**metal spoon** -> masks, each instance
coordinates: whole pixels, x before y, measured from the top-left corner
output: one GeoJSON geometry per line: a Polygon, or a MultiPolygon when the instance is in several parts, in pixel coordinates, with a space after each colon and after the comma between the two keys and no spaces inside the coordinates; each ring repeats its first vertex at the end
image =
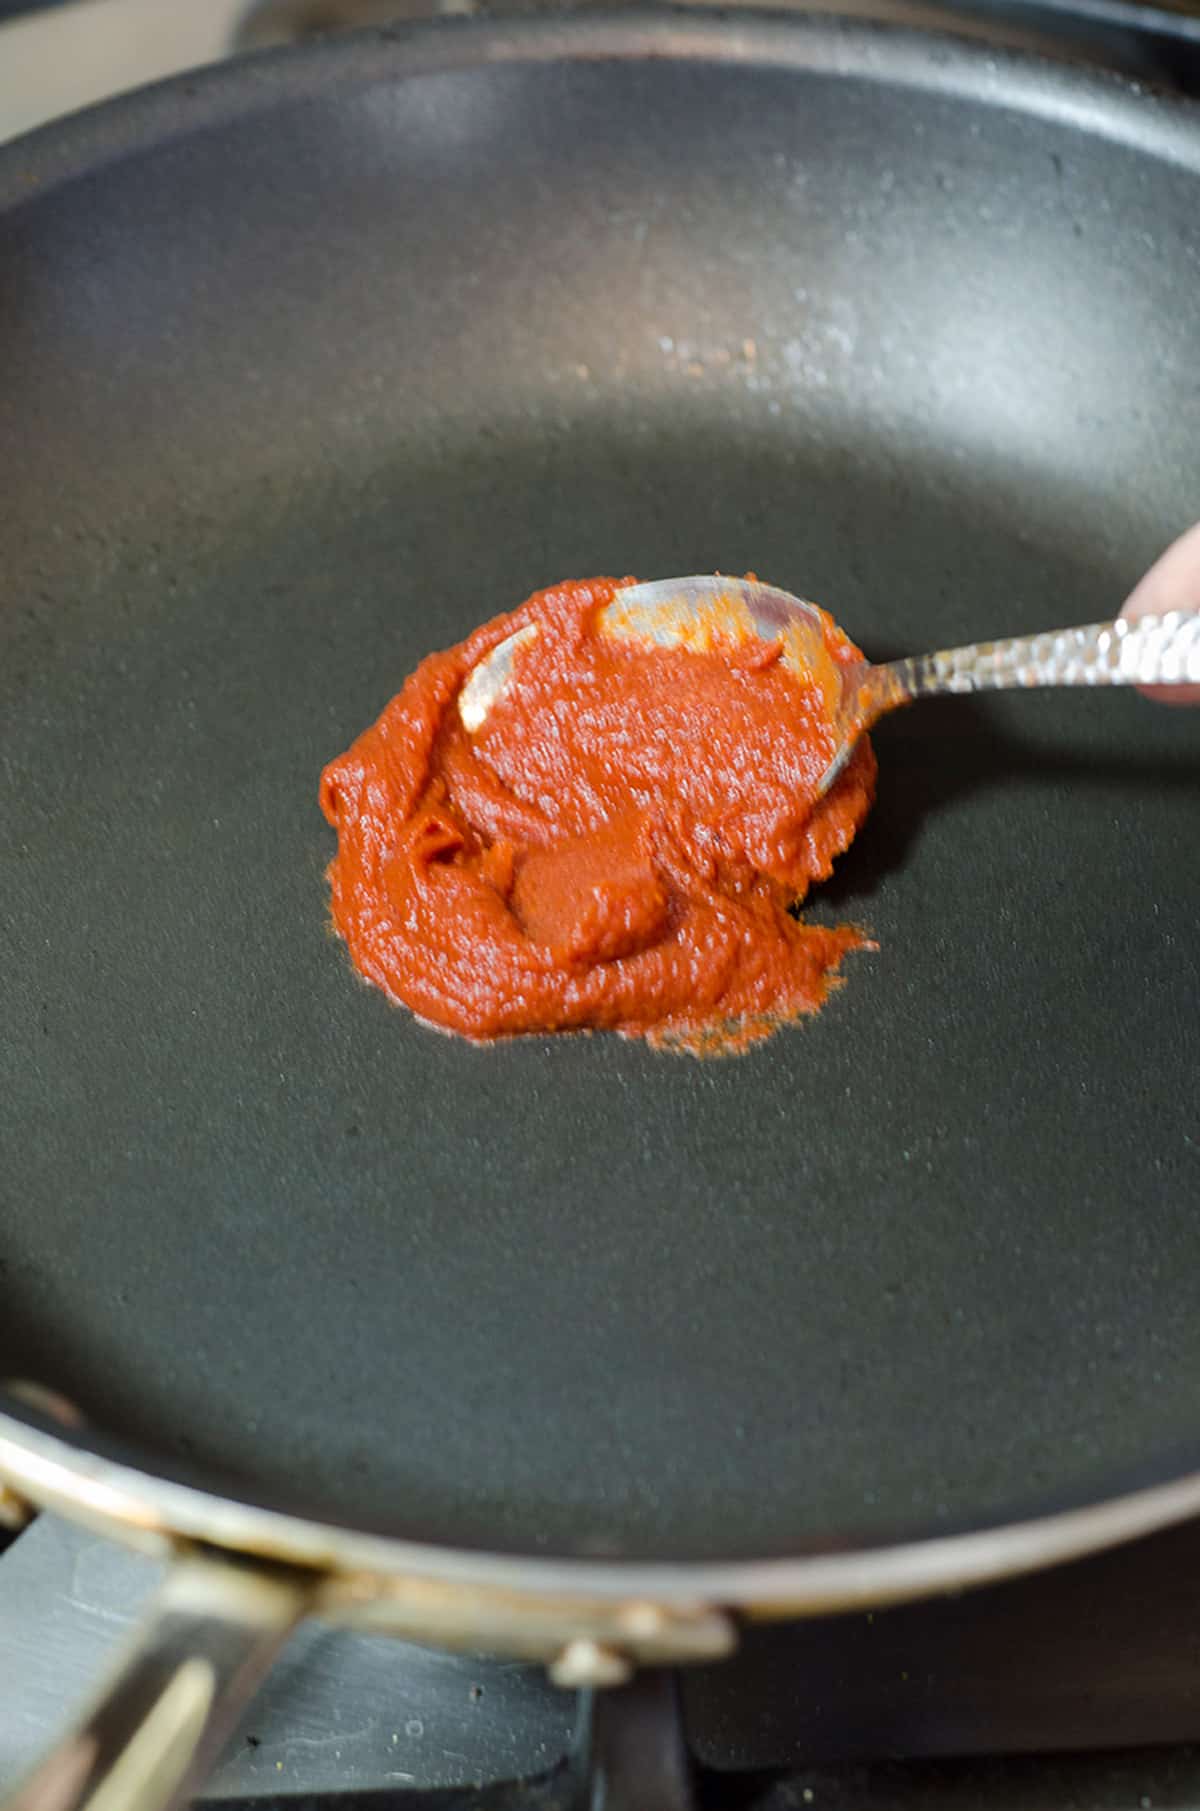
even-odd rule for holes
{"type": "MultiPolygon", "coordinates": [[[[818,607],[783,591],[753,581],[694,575],[625,587],[598,614],[595,627],[601,635],[702,652],[729,638],[783,643],[782,661],[807,684],[821,687],[837,739],[836,750],[818,785],[817,796],[826,791],[843,768],[861,734],[890,709],[924,696],[994,689],[1070,686],[1200,684],[1200,611],[1179,611],[1127,621],[1123,619],[935,652],[878,665],[863,660],[843,667],[827,654],[818,607]]],[[[459,693],[459,713],[468,732],[475,733],[513,680],[514,656],[539,630],[532,623],[500,643],[473,670],[459,693]]]]}

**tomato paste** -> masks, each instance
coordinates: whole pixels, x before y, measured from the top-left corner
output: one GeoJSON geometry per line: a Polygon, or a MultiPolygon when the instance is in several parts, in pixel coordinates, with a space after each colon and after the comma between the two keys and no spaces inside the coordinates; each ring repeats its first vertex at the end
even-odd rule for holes
{"type": "MultiPolygon", "coordinates": [[[[321,776],[320,803],[339,840],[329,872],[334,923],[362,975],[424,1020],[475,1039],[583,1028],[609,1028],[701,1054],[738,1049],[822,1004],[844,954],[868,942],[860,930],[805,924],[793,910],[852,840],[872,802],[877,764],[866,736],[826,796],[815,796],[834,749],[824,692],[788,668],[776,643],[716,636],[707,651],[659,647],[598,632],[597,614],[629,580],[593,579],[548,589],[422,663],[381,715],[321,776]],[[469,673],[499,642],[530,623],[538,626],[514,656],[512,681],[474,734],[463,727],[456,700],[469,673]]],[[[841,665],[861,656],[826,616],[825,653],[841,665]]]]}

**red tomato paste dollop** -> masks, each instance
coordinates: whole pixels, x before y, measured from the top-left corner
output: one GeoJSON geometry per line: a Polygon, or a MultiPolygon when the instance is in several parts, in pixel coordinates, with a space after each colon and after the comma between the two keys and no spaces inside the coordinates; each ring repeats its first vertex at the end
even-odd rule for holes
{"type": "MultiPolygon", "coordinates": [[[[598,633],[595,617],[627,580],[597,579],[560,584],[482,626],[462,644],[425,659],[378,719],[322,775],[319,799],[339,841],[329,872],[333,920],[362,976],[426,1021],[472,1038],[604,1027],[703,1055],[736,1050],[822,1005],[843,955],[869,941],[858,929],[804,924],[790,911],[852,840],[872,802],[877,764],[866,736],[827,795],[814,797],[834,749],[824,693],[785,666],[777,644],[716,639],[709,653],[647,646],[598,633]],[[474,735],[460,721],[456,696],[473,667],[500,641],[531,622],[539,631],[515,655],[512,682],[474,735]]],[[[841,665],[861,656],[826,616],[825,652],[841,665]]]]}

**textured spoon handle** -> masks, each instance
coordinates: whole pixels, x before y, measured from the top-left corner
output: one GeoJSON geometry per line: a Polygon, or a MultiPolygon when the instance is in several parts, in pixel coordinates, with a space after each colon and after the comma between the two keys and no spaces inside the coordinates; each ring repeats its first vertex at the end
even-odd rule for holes
{"type": "Polygon", "coordinates": [[[873,670],[871,685],[892,701],[941,693],[962,693],[988,689],[1107,685],[1200,684],[1200,610],[1101,623],[914,656],[873,670]]]}

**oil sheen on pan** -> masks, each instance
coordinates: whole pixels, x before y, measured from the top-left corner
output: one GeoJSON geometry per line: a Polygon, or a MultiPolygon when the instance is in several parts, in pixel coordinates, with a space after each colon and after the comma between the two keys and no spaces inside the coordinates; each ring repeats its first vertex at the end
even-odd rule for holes
{"type": "MultiPolygon", "coordinates": [[[[865,735],[829,792],[816,796],[834,744],[821,690],[785,666],[778,645],[714,635],[708,651],[655,647],[598,634],[595,617],[629,579],[561,583],[483,625],[460,645],[425,659],[377,719],[321,776],[320,803],[339,840],[329,874],[333,920],[362,976],[421,1019],[474,1040],[565,1030],[608,1029],[702,1056],[735,1052],[824,1003],[845,954],[870,945],[862,930],[807,924],[794,909],[855,836],[873,800],[877,762],[865,735]],[[511,682],[477,731],[468,734],[457,711],[458,693],[475,665],[502,640],[534,622],[539,630],[515,655],[511,682]]],[[[861,657],[828,616],[823,618],[826,651],[839,664],[861,657]]]]}

